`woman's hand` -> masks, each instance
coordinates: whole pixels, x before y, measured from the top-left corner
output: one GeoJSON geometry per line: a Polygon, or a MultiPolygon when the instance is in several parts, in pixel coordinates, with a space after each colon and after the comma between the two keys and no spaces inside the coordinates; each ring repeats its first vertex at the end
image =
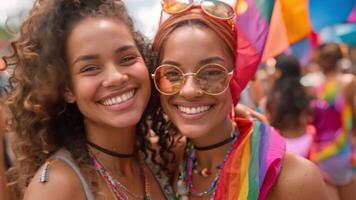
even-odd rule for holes
{"type": "Polygon", "coordinates": [[[244,118],[251,119],[255,118],[265,123],[268,123],[267,117],[262,114],[257,112],[250,108],[246,106],[241,104],[237,104],[234,109],[235,113],[236,116],[244,118]]]}

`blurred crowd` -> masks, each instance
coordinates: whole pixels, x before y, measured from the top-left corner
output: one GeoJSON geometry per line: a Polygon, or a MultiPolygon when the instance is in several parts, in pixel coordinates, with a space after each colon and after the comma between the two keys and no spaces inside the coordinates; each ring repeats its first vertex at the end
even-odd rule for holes
{"type": "Polygon", "coordinates": [[[241,97],[241,102],[266,116],[269,122],[287,140],[287,150],[293,152],[314,162],[318,165],[330,190],[330,195],[336,199],[353,198],[356,186],[355,179],[356,162],[355,157],[356,138],[355,119],[356,97],[356,48],[344,44],[326,43],[318,46],[314,53],[310,62],[303,67],[294,55],[281,55],[269,60],[260,67],[255,76],[241,97]]]}
{"type": "MultiPolygon", "coordinates": [[[[254,77],[240,96],[240,106],[244,105],[252,115],[266,121],[276,129],[280,135],[284,137],[287,143],[287,150],[310,160],[318,166],[328,187],[332,199],[351,199],[355,197],[356,183],[356,53],[356,48],[345,44],[325,43],[318,46],[314,51],[311,60],[305,65],[301,65],[298,59],[292,55],[285,54],[272,58],[261,64],[254,77]]],[[[14,159],[11,149],[11,134],[6,129],[6,87],[10,71],[7,71],[5,62],[1,59],[0,68],[0,150],[0,199],[10,199],[10,193],[7,186],[6,171],[11,168],[11,164],[14,159]]]]}

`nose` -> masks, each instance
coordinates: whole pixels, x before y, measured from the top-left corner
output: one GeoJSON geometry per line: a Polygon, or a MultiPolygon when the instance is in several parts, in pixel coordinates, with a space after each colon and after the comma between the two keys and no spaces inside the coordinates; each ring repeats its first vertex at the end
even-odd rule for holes
{"type": "Polygon", "coordinates": [[[105,87],[116,87],[121,85],[127,81],[128,80],[128,76],[127,74],[122,72],[122,69],[121,69],[114,64],[108,64],[106,67],[104,75],[105,76],[103,81],[102,84],[105,87]]]}
{"type": "Polygon", "coordinates": [[[204,95],[203,94],[203,92],[196,83],[193,76],[186,76],[185,82],[184,83],[179,93],[179,95],[184,97],[188,99],[190,99],[204,95]]]}

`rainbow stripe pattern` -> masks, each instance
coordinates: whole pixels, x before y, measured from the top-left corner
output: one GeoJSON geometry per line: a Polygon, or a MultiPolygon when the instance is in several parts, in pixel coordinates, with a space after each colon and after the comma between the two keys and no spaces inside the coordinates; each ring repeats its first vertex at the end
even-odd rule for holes
{"type": "Polygon", "coordinates": [[[350,135],[353,124],[352,107],[345,100],[339,92],[339,83],[335,80],[326,83],[319,91],[321,98],[328,102],[329,106],[333,106],[340,110],[341,115],[341,131],[334,141],[330,141],[330,143],[321,149],[317,151],[312,151],[311,160],[316,161],[316,162],[328,159],[334,156],[344,156],[350,153],[350,135]]]}
{"type": "Polygon", "coordinates": [[[269,126],[258,121],[252,121],[245,119],[236,119],[239,128],[240,134],[239,138],[235,143],[229,156],[222,170],[215,194],[215,200],[264,200],[268,192],[275,182],[282,165],[282,161],[284,157],[285,149],[285,141],[269,126]]]}
{"type": "Polygon", "coordinates": [[[356,154],[354,151],[352,158],[351,163],[352,161],[352,167],[355,174],[356,172],[356,154]]]}
{"type": "Polygon", "coordinates": [[[235,8],[237,15],[236,21],[237,29],[237,48],[236,46],[237,57],[235,65],[235,73],[230,83],[231,85],[231,90],[234,102],[236,104],[241,91],[244,89],[248,82],[254,75],[260,63],[267,38],[269,30],[269,26],[273,9],[276,0],[237,0],[235,8]]]}

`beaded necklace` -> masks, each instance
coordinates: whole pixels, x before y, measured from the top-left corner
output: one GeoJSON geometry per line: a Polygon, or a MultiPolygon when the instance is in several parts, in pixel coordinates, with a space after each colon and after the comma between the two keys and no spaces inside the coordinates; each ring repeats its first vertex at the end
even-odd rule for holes
{"type": "Polygon", "coordinates": [[[127,195],[128,194],[129,195],[135,199],[151,200],[151,197],[149,192],[150,190],[149,184],[147,180],[147,172],[144,164],[141,161],[140,163],[143,168],[142,169],[142,177],[144,181],[144,189],[145,193],[143,196],[141,195],[136,194],[132,192],[126,187],[111,175],[109,172],[91,152],[89,150],[89,154],[92,159],[95,168],[99,173],[108,185],[114,194],[117,200],[127,200],[129,199],[127,195]],[[124,190],[127,194],[126,194],[120,190],[124,190]]]}
{"type": "Polygon", "coordinates": [[[197,191],[193,184],[192,177],[194,172],[194,168],[196,165],[196,151],[193,146],[189,141],[186,148],[185,157],[186,159],[180,167],[180,173],[179,177],[177,181],[177,191],[176,195],[177,199],[188,200],[189,194],[201,197],[209,195],[210,193],[214,193],[210,196],[210,200],[213,200],[217,184],[223,167],[232,149],[232,147],[236,140],[239,134],[238,129],[235,129],[231,140],[230,145],[225,155],[223,160],[217,167],[218,170],[215,177],[208,188],[202,192],[197,191]],[[188,183],[188,188],[187,186],[188,183]]]}

